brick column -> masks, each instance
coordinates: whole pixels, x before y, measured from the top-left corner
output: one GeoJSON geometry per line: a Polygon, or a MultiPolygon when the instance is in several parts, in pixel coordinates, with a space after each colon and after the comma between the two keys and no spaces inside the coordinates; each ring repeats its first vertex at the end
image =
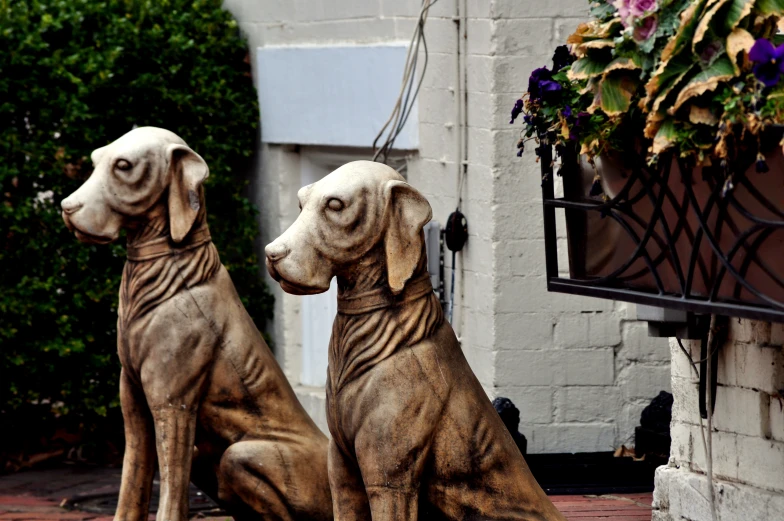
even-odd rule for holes
{"type": "MultiPolygon", "coordinates": [[[[730,336],[719,353],[718,384],[713,425],[713,466],[718,516],[721,521],[762,521],[784,519],[784,375],[784,325],[736,319],[731,319],[730,336]]],[[[675,400],[671,430],[672,442],[670,462],[657,470],[653,521],[674,521],[684,519],[695,521],[709,521],[711,517],[709,505],[705,454],[700,427],[698,399],[698,380],[674,338],[671,342],[672,370],[672,387],[675,400]]],[[[699,342],[686,342],[686,346],[695,360],[700,358],[699,342]]]]}

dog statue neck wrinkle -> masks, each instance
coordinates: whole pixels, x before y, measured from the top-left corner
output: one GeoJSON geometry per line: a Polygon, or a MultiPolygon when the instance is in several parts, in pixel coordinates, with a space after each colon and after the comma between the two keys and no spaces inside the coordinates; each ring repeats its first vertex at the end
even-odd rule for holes
{"type": "MultiPolygon", "coordinates": [[[[211,241],[194,248],[148,260],[136,261],[128,260],[124,268],[120,290],[119,309],[120,327],[154,308],[180,291],[193,287],[210,279],[216,274],[221,265],[217,250],[211,241]]],[[[128,234],[128,245],[135,246],[169,235],[167,218],[156,218],[132,231],[128,234]]],[[[204,212],[200,212],[192,229],[196,230],[206,221],[204,212]]]]}
{"type": "MultiPolygon", "coordinates": [[[[393,355],[400,349],[416,344],[429,337],[444,323],[443,313],[437,297],[432,293],[401,304],[355,315],[338,314],[335,319],[329,347],[329,383],[332,393],[337,393],[349,382],[357,378],[374,366],[393,355]]],[[[340,297],[353,296],[365,291],[378,288],[378,282],[383,279],[383,284],[387,285],[384,264],[380,263],[384,275],[369,288],[365,285],[370,279],[364,280],[362,285],[357,284],[349,290],[345,289],[339,293],[340,297]]],[[[421,260],[411,279],[415,280],[427,273],[425,255],[421,260]]]]}

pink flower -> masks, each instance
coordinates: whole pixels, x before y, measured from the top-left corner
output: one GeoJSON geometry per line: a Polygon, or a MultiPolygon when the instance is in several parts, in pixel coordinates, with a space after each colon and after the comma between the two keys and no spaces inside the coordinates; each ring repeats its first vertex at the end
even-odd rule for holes
{"type": "Polygon", "coordinates": [[[633,37],[636,41],[641,42],[645,41],[653,35],[657,29],[658,23],[656,15],[650,15],[638,23],[635,27],[633,33],[633,37]]]}
{"type": "Polygon", "coordinates": [[[658,4],[657,0],[614,0],[613,5],[618,11],[622,23],[626,28],[635,26],[635,20],[646,14],[654,11],[658,8],[658,4]]]}

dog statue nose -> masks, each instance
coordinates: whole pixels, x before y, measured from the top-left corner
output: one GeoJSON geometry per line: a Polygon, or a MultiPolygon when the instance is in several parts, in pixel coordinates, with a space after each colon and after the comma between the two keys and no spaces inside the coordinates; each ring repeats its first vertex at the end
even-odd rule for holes
{"type": "Polygon", "coordinates": [[[265,252],[266,256],[271,262],[275,262],[285,257],[289,254],[290,250],[283,244],[276,241],[269,244],[265,247],[265,252]]]}
{"type": "Polygon", "coordinates": [[[83,204],[69,197],[65,199],[61,202],[61,207],[63,211],[67,214],[72,214],[81,208],[83,204]]]}

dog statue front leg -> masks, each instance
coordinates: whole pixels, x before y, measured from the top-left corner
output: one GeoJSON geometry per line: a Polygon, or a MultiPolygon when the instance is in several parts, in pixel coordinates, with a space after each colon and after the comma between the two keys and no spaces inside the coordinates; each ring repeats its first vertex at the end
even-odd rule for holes
{"type": "Polygon", "coordinates": [[[129,378],[123,369],[120,379],[120,394],[124,423],[126,446],[123,463],[121,484],[117,508],[114,521],[147,521],[151,491],[156,462],[153,423],[144,396],[129,378]]]}
{"type": "MultiPolygon", "coordinates": [[[[372,521],[417,521],[419,511],[419,492],[425,462],[429,453],[428,445],[416,434],[406,438],[399,436],[395,437],[385,434],[388,430],[386,425],[374,430],[373,440],[396,439],[394,444],[381,444],[369,446],[366,438],[360,435],[356,445],[359,466],[369,503],[372,521]]],[[[429,438],[426,432],[424,438],[429,438]]]]}
{"type": "Polygon", "coordinates": [[[188,494],[197,420],[196,411],[187,405],[172,403],[153,409],[161,488],[159,504],[156,521],[186,521],[188,517],[188,494]]]}
{"type": "Polygon", "coordinates": [[[367,521],[371,519],[368,498],[365,492],[361,474],[355,462],[350,460],[342,451],[333,438],[329,443],[328,464],[328,472],[330,487],[332,492],[334,521],[367,521]]]}
{"type": "Polygon", "coordinates": [[[382,485],[369,486],[366,488],[368,495],[373,521],[416,521],[418,517],[419,499],[418,489],[412,486],[398,488],[392,484],[382,485]]]}

